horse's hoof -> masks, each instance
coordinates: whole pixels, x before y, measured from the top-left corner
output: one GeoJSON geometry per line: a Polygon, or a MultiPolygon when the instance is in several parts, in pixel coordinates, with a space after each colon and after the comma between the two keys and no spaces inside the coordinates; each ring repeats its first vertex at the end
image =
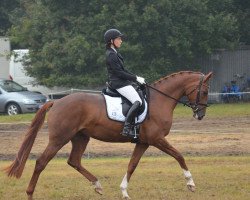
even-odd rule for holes
{"type": "Polygon", "coordinates": [[[101,195],[103,195],[103,193],[102,188],[95,188],[95,192],[96,192],[101,195]]]}
{"type": "Polygon", "coordinates": [[[188,188],[191,192],[195,192],[195,186],[191,185],[187,185],[188,188]]]}
{"type": "Polygon", "coordinates": [[[128,196],[122,198],[125,200],[129,200],[132,199],[128,196]]]}

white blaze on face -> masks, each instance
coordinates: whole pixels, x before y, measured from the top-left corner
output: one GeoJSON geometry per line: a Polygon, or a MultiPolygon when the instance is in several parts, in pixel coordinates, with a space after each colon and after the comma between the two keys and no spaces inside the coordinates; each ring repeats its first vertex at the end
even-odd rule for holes
{"type": "Polygon", "coordinates": [[[198,117],[197,113],[194,113],[193,117],[196,119],[198,119],[198,117]]]}

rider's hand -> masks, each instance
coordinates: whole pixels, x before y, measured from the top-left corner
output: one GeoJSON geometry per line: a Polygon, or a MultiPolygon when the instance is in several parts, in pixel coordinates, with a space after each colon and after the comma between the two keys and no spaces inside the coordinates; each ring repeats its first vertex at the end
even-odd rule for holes
{"type": "Polygon", "coordinates": [[[136,81],[140,83],[141,84],[146,84],[145,81],[146,80],[142,77],[136,76],[136,81]]]}

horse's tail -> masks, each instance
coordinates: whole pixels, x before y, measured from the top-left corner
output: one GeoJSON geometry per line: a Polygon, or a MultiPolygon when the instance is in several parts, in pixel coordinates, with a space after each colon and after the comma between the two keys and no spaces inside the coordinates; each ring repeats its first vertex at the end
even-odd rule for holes
{"type": "Polygon", "coordinates": [[[26,134],[23,142],[15,159],[12,164],[8,167],[4,169],[8,176],[12,177],[20,178],[22,174],[24,167],[29,155],[33,145],[38,132],[44,122],[46,114],[46,111],[53,105],[53,101],[45,103],[42,108],[38,110],[26,134]]]}

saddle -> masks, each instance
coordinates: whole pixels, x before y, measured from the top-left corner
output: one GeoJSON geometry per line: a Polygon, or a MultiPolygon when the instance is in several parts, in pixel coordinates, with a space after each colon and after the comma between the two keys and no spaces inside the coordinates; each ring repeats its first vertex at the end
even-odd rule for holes
{"type": "MultiPolygon", "coordinates": [[[[111,97],[120,97],[122,101],[122,112],[124,116],[126,116],[129,110],[132,105],[132,103],[126,99],[126,98],[121,95],[114,89],[113,89],[109,83],[106,83],[106,88],[103,89],[102,92],[105,95],[107,95],[111,97]]],[[[145,109],[145,104],[147,101],[147,91],[145,85],[139,85],[134,83],[132,85],[138,93],[142,101],[142,105],[141,105],[137,114],[137,117],[143,113],[145,109]]]]}
{"type": "MultiPolygon", "coordinates": [[[[126,117],[129,110],[132,105],[131,102],[121,95],[107,83],[105,88],[101,91],[106,101],[107,113],[109,119],[117,121],[124,122],[126,117]]],[[[147,100],[148,94],[147,89],[144,85],[140,85],[134,84],[132,86],[135,88],[143,102],[141,106],[140,107],[135,119],[134,128],[134,139],[135,137],[136,139],[139,134],[140,123],[142,123],[145,119],[148,113],[148,104],[147,100]]]]}

